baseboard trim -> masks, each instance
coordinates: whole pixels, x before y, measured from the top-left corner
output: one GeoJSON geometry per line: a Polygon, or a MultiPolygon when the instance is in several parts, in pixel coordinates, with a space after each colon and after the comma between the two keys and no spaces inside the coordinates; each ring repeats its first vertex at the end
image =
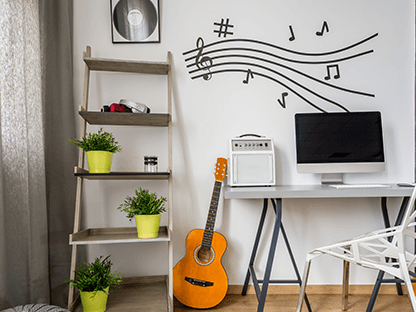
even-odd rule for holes
{"type": "MultiPolygon", "coordinates": [[[[342,285],[308,285],[306,290],[308,294],[321,294],[319,295],[328,294],[333,295],[337,294],[342,295],[342,285]]],[[[268,294],[286,294],[284,295],[294,294],[298,295],[300,288],[298,285],[269,285],[268,290],[268,294]]],[[[349,285],[349,294],[366,294],[371,295],[374,285],[349,285]]],[[[379,294],[397,294],[396,286],[393,284],[389,285],[381,285],[380,289],[379,294]]],[[[244,285],[229,285],[227,294],[241,294],[244,285]]],[[[255,294],[254,286],[250,285],[247,290],[247,294],[255,294]]],[[[403,293],[407,293],[407,290],[404,284],[402,284],[403,293]]]]}

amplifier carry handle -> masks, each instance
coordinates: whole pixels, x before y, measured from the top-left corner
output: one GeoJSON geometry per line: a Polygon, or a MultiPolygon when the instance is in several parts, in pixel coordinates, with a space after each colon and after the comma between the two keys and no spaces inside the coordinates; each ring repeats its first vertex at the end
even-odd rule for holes
{"type": "Polygon", "coordinates": [[[257,138],[265,137],[260,135],[254,134],[244,134],[236,137],[240,138],[248,136],[250,136],[259,137],[257,138]]]}

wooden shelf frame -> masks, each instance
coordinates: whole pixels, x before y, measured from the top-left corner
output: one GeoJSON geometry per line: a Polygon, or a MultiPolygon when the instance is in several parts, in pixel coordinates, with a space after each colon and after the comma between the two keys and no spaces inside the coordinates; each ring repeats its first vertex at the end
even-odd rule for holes
{"type": "Polygon", "coordinates": [[[106,125],[141,126],[164,127],[168,127],[170,120],[170,114],[153,113],[145,114],[140,113],[118,112],[105,112],[83,111],[81,106],[79,113],[89,124],[94,125],[106,125]]]}
{"type": "Polygon", "coordinates": [[[158,74],[163,75],[167,75],[170,70],[170,62],[158,62],[144,61],[126,60],[103,58],[99,58],[84,56],[83,60],[90,70],[99,71],[108,71],[130,73],[158,74]]]}
{"type": "Polygon", "coordinates": [[[170,172],[121,172],[99,173],[89,173],[89,171],[75,166],[74,171],[74,175],[77,177],[81,177],[85,179],[92,180],[168,180],[170,176],[170,172]]]}
{"type": "Polygon", "coordinates": [[[70,235],[70,245],[83,245],[98,244],[133,243],[166,242],[171,241],[171,233],[166,226],[161,226],[159,229],[159,234],[158,238],[144,239],[139,239],[137,236],[137,231],[136,227],[125,227],[103,228],[92,228],[86,229],[76,233],[70,235]]]}
{"type": "MultiPolygon", "coordinates": [[[[154,311],[173,312],[173,245],[171,240],[173,228],[173,200],[172,169],[172,77],[171,69],[172,55],[168,52],[166,62],[149,62],[145,61],[108,59],[91,57],[91,49],[88,45],[83,55],[83,59],[85,63],[84,80],[84,89],[82,97],[82,104],[79,108],[79,113],[82,118],[80,136],[81,140],[86,131],[87,123],[91,125],[109,125],[167,127],[168,131],[168,167],[166,172],[149,173],[141,172],[111,172],[107,174],[93,174],[84,169],[84,151],[80,148],[77,166],[74,173],[77,179],[77,187],[73,234],[69,235],[72,248],[70,279],[75,279],[75,273],[77,257],[77,245],[103,244],[168,242],[168,275],[159,277],[150,282],[145,277],[146,283],[138,283],[140,291],[134,288],[130,296],[135,300],[139,293],[146,292],[149,284],[151,289],[155,283],[160,285],[163,279],[163,289],[157,291],[159,294],[158,298],[150,296],[146,299],[141,298],[131,311],[136,311],[137,306],[149,306],[148,311],[154,311]],[[93,228],[80,230],[82,188],[84,179],[93,180],[168,180],[168,222],[167,226],[161,226],[159,230],[159,237],[155,239],[137,239],[137,228],[93,228]],[[162,114],[158,113],[140,114],[136,113],[100,112],[88,111],[88,104],[90,77],[90,71],[103,71],[125,73],[167,75],[167,113],[162,114]],[[166,304],[162,304],[162,308],[152,309],[155,301],[159,307],[162,301],[160,297],[161,291],[164,295],[166,304]]],[[[112,295],[107,311],[129,311],[118,305],[114,307],[112,303],[117,301],[117,290],[111,290],[112,295]]],[[[79,302],[74,298],[74,288],[70,288],[68,298],[68,310],[73,311],[79,302]]],[[[129,302],[128,298],[123,300],[129,302]]]]}
{"type": "MultiPolygon", "coordinates": [[[[168,275],[161,275],[159,276],[127,277],[123,278],[121,285],[121,287],[110,287],[110,295],[108,299],[107,308],[106,312],[118,312],[122,311],[129,312],[141,311],[156,312],[166,312],[170,301],[173,301],[168,292],[169,279],[168,275]]],[[[81,312],[83,311],[79,296],[73,305],[72,310],[76,312],[81,312]]]]}

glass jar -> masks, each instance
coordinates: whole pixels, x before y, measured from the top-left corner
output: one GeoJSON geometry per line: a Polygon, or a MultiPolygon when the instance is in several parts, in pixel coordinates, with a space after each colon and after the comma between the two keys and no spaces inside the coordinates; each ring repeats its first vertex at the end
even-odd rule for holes
{"type": "Polygon", "coordinates": [[[158,170],[158,157],[154,155],[148,156],[150,155],[146,155],[145,157],[144,155],[144,172],[157,172],[158,170]]]}

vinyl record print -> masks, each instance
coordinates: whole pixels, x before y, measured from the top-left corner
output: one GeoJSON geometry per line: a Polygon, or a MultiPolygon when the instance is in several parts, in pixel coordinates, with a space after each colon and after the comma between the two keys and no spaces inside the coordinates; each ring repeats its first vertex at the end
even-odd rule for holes
{"type": "Polygon", "coordinates": [[[112,35],[113,43],[135,43],[160,42],[159,37],[159,25],[158,0],[111,0],[112,6],[112,35]]]}

